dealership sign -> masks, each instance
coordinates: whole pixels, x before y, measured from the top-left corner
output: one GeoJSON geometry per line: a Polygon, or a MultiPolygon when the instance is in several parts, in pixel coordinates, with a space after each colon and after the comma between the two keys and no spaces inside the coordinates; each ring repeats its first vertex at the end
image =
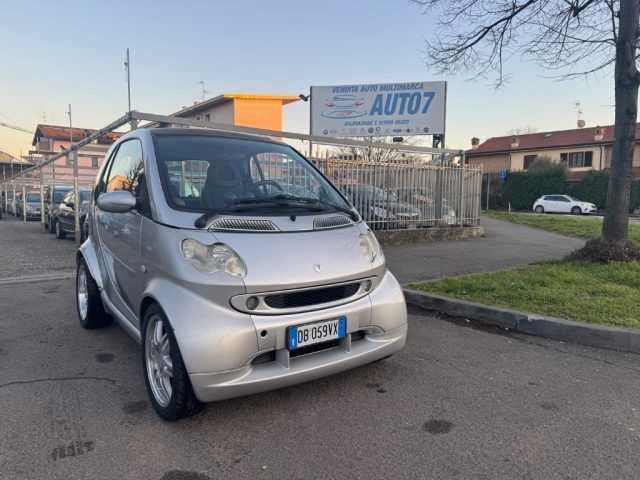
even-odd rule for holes
{"type": "Polygon", "coordinates": [[[445,126],[446,82],[414,82],[410,83],[374,84],[311,87],[311,135],[340,137],[353,136],[388,136],[429,135],[444,134],[445,126]]]}

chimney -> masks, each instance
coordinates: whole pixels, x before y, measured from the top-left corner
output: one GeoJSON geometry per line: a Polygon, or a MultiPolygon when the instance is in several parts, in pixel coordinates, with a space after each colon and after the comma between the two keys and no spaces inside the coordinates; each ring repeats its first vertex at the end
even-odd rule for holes
{"type": "Polygon", "coordinates": [[[605,129],[597,125],[594,130],[594,141],[595,141],[599,142],[603,140],[604,130],[605,129]]]}
{"type": "Polygon", "coordinates": [[[515,136],[512,136],[511,141],[511,148],[513,149],[518,148],[519,144],[519,137],[515,136]]]}
{"type": "Polygon", "coordinates": [[[480,142],[479,138],[475,137],[474,136],[471,140],[471,148],[473,149],[477,149],[479,146],[479,142],[480,142]]]}

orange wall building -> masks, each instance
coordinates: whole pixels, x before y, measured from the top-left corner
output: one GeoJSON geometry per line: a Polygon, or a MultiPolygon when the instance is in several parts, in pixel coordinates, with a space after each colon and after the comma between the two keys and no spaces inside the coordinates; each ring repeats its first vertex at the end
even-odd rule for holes
{"type": "Polygon", "coordinates": [[[226,93],[185,108],[173,114],[173,116],[233,125],[282,131],[282,106],[299,100],[299,96],[238,94],[226,93]]]}

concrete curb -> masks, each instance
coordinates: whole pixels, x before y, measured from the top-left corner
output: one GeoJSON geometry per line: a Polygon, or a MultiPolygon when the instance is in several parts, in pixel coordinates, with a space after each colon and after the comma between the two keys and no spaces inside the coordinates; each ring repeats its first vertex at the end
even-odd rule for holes
{"type": "Polygon", "coordinates": [[[439,311],[451,316],[462,317],[497,326],[521,333],[585,345],[636,353],[640,353],[640,330],[610,326],[594,325],[568,320],[527,313],[459,300],[428,293],[420,292],[404,288],[406,303],[429,310],[439,311]]]}

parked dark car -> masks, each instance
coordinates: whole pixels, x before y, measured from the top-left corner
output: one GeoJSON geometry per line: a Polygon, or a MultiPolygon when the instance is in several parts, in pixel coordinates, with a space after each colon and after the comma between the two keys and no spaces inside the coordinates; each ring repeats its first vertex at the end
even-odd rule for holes
{"type": "Polygon", "coordinates": [[[9,214],[13,215],[14,213],[14,192],[12,191],[7,191],[5,200],[4,209],[7,214],[9,214]]]}
{"type": "Polygon", "coordinates": [[[22,211],[22,193],[20,192],[16,192],[14,209],[13,214],[14,216],[19,217],[19,213],[23,212],[22,211]]]}
{"type": "Polygon", "coordinates": [[[60,204],[63,200],[67,193],[74,188],[70,186],[60,186],[57,185],[46,188],[44,200],[44,210],[45,226],[51,234],[55,232],[55,220],[58,210],[60,204]]]}
{"type": "MultiPolygon", "coordinates": [[[[72,190],[67,193],[58,207],[57,213],[54,219],[56,237],[59,239],[65,239],[66,235],[75,233],[75,215],[74,192],[72,190]]],[[[86,238],[87,231],[86,228],[86,217],[91,199],[92,189],[79,189],[80,208],[79,206],[80,220],[80,238],[82,243],[86,238]]]]}
{"type": "Polygon", "coordinates": [[[420,226],[421,216],[419,209],[406,203],[399,202],[397,198],[392,192],[388,192],[378,187],[366,184],[359,184],[354,186],[348,186],[344,188],[344,192],[352,204],[358,211],[364,220],[369,223],[372,229],[376,229],[385,228],[384,220],[388,222],[388,228],[394,229],[420,226]]]}

